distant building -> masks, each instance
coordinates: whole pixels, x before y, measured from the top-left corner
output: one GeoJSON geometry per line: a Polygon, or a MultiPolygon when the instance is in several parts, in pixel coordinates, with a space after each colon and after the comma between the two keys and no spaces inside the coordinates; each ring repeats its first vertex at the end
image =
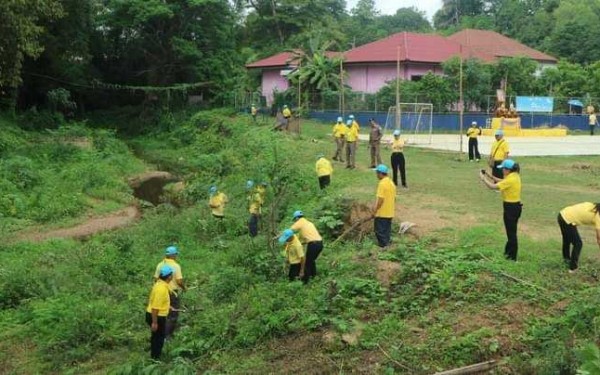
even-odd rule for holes
{"type": "MultiPolygon", "coordinates": [[[[416,81],[429,72],[440,75],[443,73],[441,64],[453,57],[461,55],[465,58],[476,58],[486,62],[493,62],[501,58],[522,56],[531,58],[540,64],[540,71],[546,67],[556,65],[557,60],[553,57],[526,46],[514,40],[492,31],[467,29],[446,37],[434,34],[422,34],[407,32],[398,33],[377,41],[363,45],[342,53],[344,68],[348,76],[347,83],[355,92],[376,93],[390,81],[397,78],[397,62],[400,61],[400,79],[416,81]]],[[[281,53],[247,65],[247,69],[262,69],[262,93],[267,99],[268,104],[272,102],[274,91],[286,91],[289,86],[286,76],[298,66],[293,53],[281,53]]]]}

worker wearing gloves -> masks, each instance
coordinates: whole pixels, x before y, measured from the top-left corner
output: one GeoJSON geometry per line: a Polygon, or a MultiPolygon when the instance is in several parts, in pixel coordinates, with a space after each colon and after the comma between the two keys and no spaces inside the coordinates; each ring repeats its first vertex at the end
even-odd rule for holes
{"type": "Polygon", "coordinates": [[[320,188],[322,190],[329,186],[331,180],[331,176],[333,172],[333,168],[331,162],[325,158],[324,154],[319,154],[317,157],[317,161],[315,166],[320,188]]]}
{"type": "Polygon", "coordinates": [[[294,224],[289,228],[299,235],[301,243],[306,244],[306,256],[303,281],[304,283],[308,283],[309,279],[314,278],[317,274],[316,260],[319,256],[323,249],[323,241],[321,236],[314,224],[305,218],[303,211],[294,211],[293,216],[294,224]]]}
{"type": "Polygon", "coordinates": [[[298,238],[291,229],[286,229],[278,240],[280,244],[284,246],[284,255],[289,266],[289,270],[288,275],[289,281],[293,281],[304,278],[305,256],[303,246],[298,238]]]}
{"type": "Polygon", "coordinates": [[[343,123],[343,117],[338,117],[335,125],[334,125],[332,133],[335,141],[336,147],[336,151],[332,159],[336,161],[344,162],[344,150],[346,142],[346,135],[348,131],[346,127],[343,123]]]}

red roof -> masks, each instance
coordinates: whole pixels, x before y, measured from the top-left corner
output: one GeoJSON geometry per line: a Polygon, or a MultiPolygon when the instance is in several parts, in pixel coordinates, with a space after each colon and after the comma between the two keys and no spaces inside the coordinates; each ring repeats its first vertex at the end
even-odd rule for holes
{"type": "Polygon", "coordinates": [[[474,53],[491,55],[496,58],[505,57],[512,57],[525,56],[541,62],[549,62],[556,63],[557,59],[551,56],[524,45],[513,39],[507,37],[496,32],[487,30],[466,29],[447,37],[451,40],[460,43],[464,46],[470,48],[474,53]]]}
{"type": "Polygon", "coordinates": [[[470,56],[479,58],[488,61],[491,57],[484,54],[476,54],[456,42],[439,35],[431,34],[420,34],[408,32],[401,32],[371,43],[357,47],[349,51],[344,54],[345,63],[351,63],[396,62],[398,59],[398,50],[399,48],[400,61],[406,61],[430,63],[442,63],[454,56],[459,56],[462,51],[463,56],[470,56]]]}
{"type": "MultiPolygon", "coordinates": [[[[293,67],[297,66],[297,58],[293,52],[283,52],[264,59],[246,65],[246,68],[271,68],[293,66],[293,67]]],[[[325,51],[325,54],[327,57],[332,58],[340,55],[340,52],[325,51]]]]}

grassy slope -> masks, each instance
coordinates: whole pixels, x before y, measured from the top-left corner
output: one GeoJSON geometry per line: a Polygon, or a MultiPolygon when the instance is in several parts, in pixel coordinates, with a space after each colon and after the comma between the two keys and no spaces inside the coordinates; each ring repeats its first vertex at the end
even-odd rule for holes
{"type": "MultiPolygon", "coordinates": [[[[505,373],[554,373],[574,366],[573,349],[584,339],[598,338],[597,281],[594,276],[599,264],[590,230],[583,230],[585,244],[580,274],[568,276],[561,262],[555,214],[562,206],[597,197],[599,158],[522,158],[525,212],[522,221],[520,261],[514,265],[501,259],[503,241],[500,196],[483,188],[477,181],[478,166],[457,160],[457,155],[407,149],[409,191],[399,195],[399,217],[418,224],[421,239],[399,239],[394,250],[379,254],[370,240],[327,247],[319,262],[321,276],[307,288],[285,282],[281,262],[273,258],[263,236],[250,243],[244,235],[245,206],[242,185],[246,177],[259,178],[258,161],[245,158],[237,171],[219,182],[232,198],[231,217],[225,230],[219,230],[209,217],[200,193],[198,205],[178,212],[164,206],[147,212],[139,226],[99,236],[82,245],[68,240],[35,245],[21,244],[3,248],[3,301],[14,299],[0,311],[0,361],[8,373],[63,372],[70,367],[74,373],[103,373],[110,367],[121,373],[135,373],[151,365],[146,361],[147,331],[141,316],[150,283],[149,276],[165,244],[176,242],[182,247],[185,278],[195,287],[184,297],[190,312],[183,314],[181,330],[175,340],[167,345],[165,358],[174,361],[165,368],[177,373],[193,368],[214,373],[319,372],[364,372],[403,372],[399,362],[419,372],[426,373],[492,358],[508,358],[505,373]],[[399,272],[390,272],[391,286],[383,287],[378,280],[387,261],[401,264],[399,272]],[[341,344],[340,335],[362,333],[356,345],[341,344]],[[574,169],[581,163],[591,163],[595,169],[574,169]],[[506,275],[527,281],[534,286],[517,283],[506,275]],[[397,362],[387,359],[381,348],[397,362]]],[[[237,149],[207,159],[194,144],[178,148],[165,137],[163,143],[141,139],[136,145],[155,160],[165,157],[165,165],[183,164],[180,170],[187,171],[199,164],[213,168],[212,159],[236,161],[233,157],[245,153],[239,146],[260,150],[261,142],[276,141],[299,169],[295,173],[305,182],[285,211],[303,207],[310,217],[321,204],[312,170],[315,153],[334,147],[324,135],[330,128],[308,123],[300,140],[257,130],[258,145],[237,141],[237,149]]],[[[366,147],[359,148],[359,170],[347,171],[337,165],[330,194],[335,198],[350,197],[371,202],[376,180],[368,168],[366,147]]],[[[203,191],[210,182],[203,175],[190,184],[203,191]]],[[[256,137],[240,128],[242,140],[256,137]]]]}

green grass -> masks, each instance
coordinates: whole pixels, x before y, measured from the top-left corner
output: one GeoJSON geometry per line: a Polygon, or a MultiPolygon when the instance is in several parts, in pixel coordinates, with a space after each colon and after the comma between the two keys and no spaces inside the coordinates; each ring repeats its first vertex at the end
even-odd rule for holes
{"type": "Polygon", "coordinates": [[[340,202],[349,199],[372,203],[377,181],[368,164],[366,142],[358,148],[358,170],[349,171],[336,164],[331,188],[326,196],[319,192],[313,169],[316,153],[334,151],[327,126],[305,121],[301,137],[276,133],[218,113],[200,113],[172,130],[128,140],[138,156],[185,176],[187,206],[179,210],[167,205],[146,210],[140,224],[117,232],[98,235],[86,242],[56,241],[44,243],[3,245],[0,293],[0,363],[7,373],[95,373],[136,374],[144,371],[160,373],[353,373],[408,373],[403,366],[424,374],[490,359],[503,359],[502,373],[523,374],[574,373],[579,363],[576,350],[588,341],[598,343],[600,328],[597,274],[600,263],[591,230],[582,230],[585,244],[578,275],[569,275],[561,261],[557,211],[567,204],[597,199],[600,157],[521,158],[524,212],[521,222],[519,263],[502,260],[504,239],[500,195],[483,188],[476,175],[482,166],[466,162],[456,154],[408,148],[406,152],[409,188],[398,196],[399,220],[416,222],[420,238],[397,237],[391,251],[379,253],[370,237],[360,243],[350,241],[331,247],[333,231],[324,224],[336,222],[343,214],[340,202]],[[270,181],[268,202],[284,197],[274,216],[277,231],[290,224],[290,212],[302,208],[327,236],[326,248],[318,263],[320,276],[308,286],[287,283],[279,248],[269,249],[269,224],[253,242],[245,234],[246,206],[244,185],[247,178],[270,181]],[[166,344],[163,364],[151,364],[147,352],[148,330],[142,319],[153,270],[165,245],[179,244],[184,277],[193,288],[182,298],[189,311],[181,315],[181,327],[175,339],[166,344]],[[207,188],[215,182],[231,197],[225,228],[219,228],[206,208],[207,188]],[[388,261],[399,265],[399,270],[389,273],[390,285],[377,280],[388,261]],[[356,345],[341,342],[345,333],[359,337],[356,345]],[[589,169],[576,168],[582,163],[593,166],[589,169]]]}

